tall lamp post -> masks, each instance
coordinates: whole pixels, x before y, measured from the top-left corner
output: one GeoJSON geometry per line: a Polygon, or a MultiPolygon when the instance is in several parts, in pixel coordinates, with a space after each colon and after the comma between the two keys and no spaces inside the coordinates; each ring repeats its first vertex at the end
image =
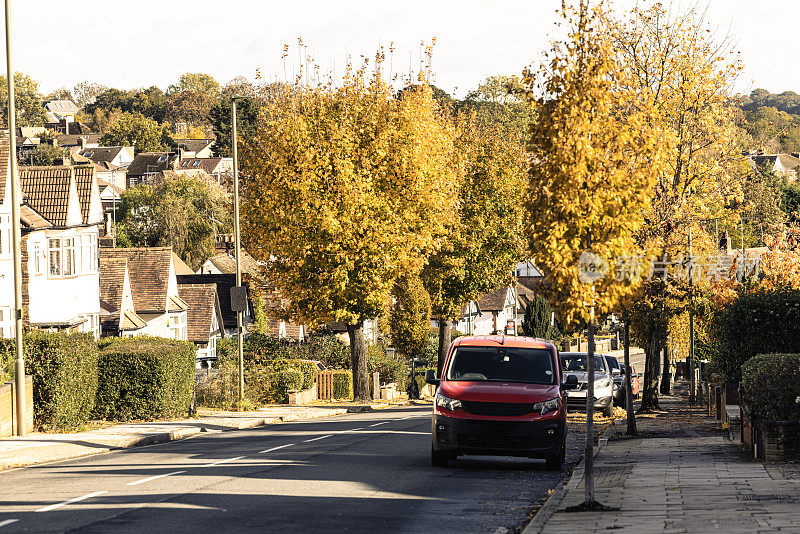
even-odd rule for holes
{"type": "Polygon", "coordinates": [[[20,228],[20,197],[17,163],[14,84],[14,73],[12,63],[12,51],[11,24],[9,0],[5,0],[7,78],[9,145],[10,154],[9,163],[11,178],[11,216],[15,317],[15,354],[16,358],[15,383],[15,402],[16,434],[23,437],[26,433],[25,422],[26,405],[25,384],[25,366],[23,356],[23,343],[21,271],[20,228]]]}
{"type": "Polygon", "coordinates": [[[242,288],[241,279],[241,268],[240,257],[241,253],[239,212],[238,161],[237,138],[237,100],[247,97],[235,96],[232,99],[232,143],[234,198],[234,235],[236,278],[236,286],[231,295],[232,308],[237,312],[237,348],[239,375],[238,382],[238,411],[243,410],[244,392],[243,336],[243,312],[247,303],[245,298],[245,306],[241,305],[242,288]],[[234,296],[234,292],[238,297],[234,296]]]}

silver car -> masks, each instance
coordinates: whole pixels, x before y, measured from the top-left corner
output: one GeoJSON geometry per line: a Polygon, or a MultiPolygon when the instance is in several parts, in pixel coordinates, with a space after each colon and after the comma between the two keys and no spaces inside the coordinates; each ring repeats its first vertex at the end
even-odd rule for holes
{"type": "MultiPolygon", "coordinates": [[[[578,383],[578,387],[567,391],[567,408],[575,408],[586,409],[588,385],[587,379],[588,371],[587,364],[589,355],[585,352],[560,353],[564,379],[570,375],[576,376],[578,383]]],[[[594,408],[600,410],[607,417],[611,417],[613,413],[613,378],[603,354],[594,354],[594,361],[595,374],[594,381],[594,408]]]]}

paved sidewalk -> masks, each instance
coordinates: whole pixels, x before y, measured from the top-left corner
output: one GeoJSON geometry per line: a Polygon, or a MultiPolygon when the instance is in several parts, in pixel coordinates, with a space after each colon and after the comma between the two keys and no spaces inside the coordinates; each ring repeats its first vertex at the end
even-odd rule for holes
{"type": "Polygon", "coordinates": [[[748,457],[741,448],[727,440],[717,424],[700,410],[689,407],[684,397],[661,398],[662,412],[654,416],[636,418],[641,437],[629,438],[624,435],[624,420],[618,420],[607,445],[601,448],[595,457],[596,501],[619,510],[600,512],[565,512],[566,508],[584,501],[583,463],[577,468],[567,485],[552,496],[525,530],[524,534],[633,532],[688,533],[723,532],[727,533],[800,532],[800,479],[773,479],[763,464],[748,457]]]}
{"type": "MultiPolygon", "coordinates": [[[[185,438],[206,432],[217,432],[258,427],[266,425],[340,415],[354,411],[363,411],[366,406],[282,406],[266,407],[252,412],[227,412],[200,408],[197,418],[183,420],[121,424],[84,432],[65,434],[32,433],[24,437],[13,437],[0,439],[0,470],[40,463],[61,460],[118,449],[166,442],[185,438]]],[[[366,409],[379,409],[389,407],[388,404],[367,405],[366,409]]]]}

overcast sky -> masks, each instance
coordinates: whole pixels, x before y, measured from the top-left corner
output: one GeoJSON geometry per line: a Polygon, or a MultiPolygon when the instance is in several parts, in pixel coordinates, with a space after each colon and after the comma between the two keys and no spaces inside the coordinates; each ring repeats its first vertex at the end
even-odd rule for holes
{"type": "MultiPolygon", "coordinates": [[[[438,37],[433,60],[437,86],[460,96],[489,75],[519,73],[525,65],[535,62],[553,34],[556,9],[561,0],[403,0],[313,0],[299,1],[237,0],[139,0],[127,3],[117,0],[12,0],[15,69],[39,79],[43,92],[89,80],[120,88],[131,88],[155,85],[165,88],[185,72],[206,72],[223,83],[240,74],[252,80],[258,68],[267,79],[291,77],[296,55],[285,65],[281,59],[283,43],[294,44],[300,36],[322,68],[341,69],[348,55],[373,54],[378,46],[395,42],[393,70],[407,72],[409,63],[419,63],[419,41],[438,37]]],[[[746,67],[737,84],[737,90],[747,92],[759,86],[774,92],[800,90],[798,0],[711,0],[700,5],[708,6],[708,20],[723,33],[731,31],[746,67]]],[[[615,5],[631,5],[634,0],[616,0],[615,5]]],[[[679,6],[695,5],[690,0],[680,0],[679,6]]]]}

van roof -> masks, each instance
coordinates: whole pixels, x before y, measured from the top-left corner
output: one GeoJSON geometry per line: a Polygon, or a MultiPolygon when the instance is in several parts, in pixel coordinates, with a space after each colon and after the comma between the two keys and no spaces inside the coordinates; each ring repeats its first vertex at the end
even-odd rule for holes
{"type": "Polygon", "coordinates": [[[549,348],[555,350],[555,346],[550,342],[544,339],[521,336],[499,335],[489,335],[485,336],[465,336],[459,337],[454,341],[454,345],[477,346],[496,346],[519,347],[542,348],[549,348]]]}

